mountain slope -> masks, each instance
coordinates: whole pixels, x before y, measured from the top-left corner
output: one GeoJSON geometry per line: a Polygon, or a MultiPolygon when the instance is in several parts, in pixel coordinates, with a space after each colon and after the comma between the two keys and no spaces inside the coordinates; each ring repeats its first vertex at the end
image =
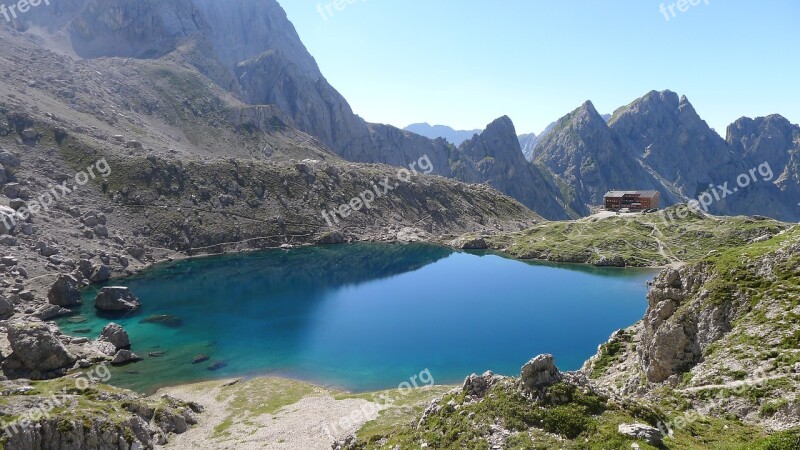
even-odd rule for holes
{"type": "MultiPolygon", "coordinates": [[[[83,58],[126,57],[167,60],[191,66],[248,105],[273,105],[283,112],[283,121],[289,126],[316,137],[321,144],[349,161],[388,164],[403,168],[425,156],[433,162],[433,173],[450,177],[453,147],[440,139],[430,139],[386,125],[368,123],[355,114],[345,99],[327,82],[278,3],[274,0],[241,0],[233,6],[212,0],[172,0],[165,2],[150,0],[73,0],[56,9],[40,8],[24,16],[16,27],[25,31],[33,23],[51,32],[46,42],[52,42],[61,36],[68,36],[60,46],[83,58]]],[[[528,202],[541,194],[527,191],[536,188],[512,177],[496,184],[528,202]]],[[[565,211],[550,209],[544,213],[553,217],[566,217],[565,211]]],[[[488,178],[476,178],[475,182],[486,182],[488,178]]]]}
{"type": "Polygon", "coordinates": [[[548,183],[547,177],[534,165],[526,161],[521,151],[514,126],[510,118],[503,116],[487,126],[485,131],[462,144],[454,157],[453,174],[457,179],[470,183],[479,183],[486,179],[490,185],[503,192],[507,192],[522,203],[549,219],[565,219],[569,217],[564,211],[558,191],[548,183]]]}
{"type": "Polygon", "coordinates": [[[543,165],[557,176],[567,185],[574,189],[575,197],[570,199],[574,206],[582,205],[584,209],[596,205],[603,205],[603,195],[609,190],[622,189],[657,190],[661,192],[662,204],[667,205],[674,203],[673,196],[639,164],[628,143],[607,126],[606,121],[596,110],[591,102],[586,102],[582,106],[558,121],[555,127],[537,143],[532,155],[534,161],[543,165]]]}
{"type": "Polygon", "coordinates": [[[735,151],[701,119],[687,98],[670,91],[653,92],[616,111],[609,123],[612,129],[627,140],[635,152],[658,176],[684,196],[694,199],[719,186],[727,186],[732,192],[711,203],[709,211],[719,214],[761,214],[785,220],[793,220],[799,216],[790,198],[782,194],[768,177],[757,177],[745,186],[736,187],[737,177],[757,167],[747,163],[740,153],[735,151]]]}
{"type": "Polygon", "coordinates": [[[781,115],[773,115],[766,117],[760,117],[755,119],[741,118],[727,128],[727,142],[732,147],[733,151],[742,155],[750,166],[756,166],[768,161],[777,176],[775,183],[783,193],[795,199],[800,199],[800,126],[791,123],[781,115]]]}

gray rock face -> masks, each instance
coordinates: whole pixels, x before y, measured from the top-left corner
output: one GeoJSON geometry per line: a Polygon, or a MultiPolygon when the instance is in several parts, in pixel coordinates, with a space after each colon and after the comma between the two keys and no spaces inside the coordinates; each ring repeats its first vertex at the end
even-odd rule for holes
{"type": "MultiPolygon", "coordinates": [[[[670,91],[657,92],[653,91],[629,105],[616,111],[610,122],[610,128],[627,140],[644,163],[664,180],[679,189],[680,193],[690,198],[695,198],[711,184],[717,186],[727,182],[730,189],[736,187],[737,177],[767,160],[769,151],[749,161],[742,155],[767,147],[747,145],[748,151],[737,145],[730,145],[708,126],[697,113],[687,98],[670,91]]],[[[761,214],[789,221],[795,221],[800,217],[796,205],[799,198],[784,196],[774,184],[782,167],[776,160],[773,180],[752,182],[734,194],[713,203],[709,211],[716,214],[741,215],[761,214]]],[[[752,131],[751,127],[741,122],[742,128],[737,131],[736,124],[728,141],[732,144],[745,141],[743,145],[754,142],[743,137],[745,130],[752,131]]],[[[765,125],[762,131],[771,128],[765,125]]]]}
{"type": "Polygon", "coordinates": [[[775,183],[784,195],[796,201],[800,198],[800,125],[791,124],[787,119],[779,115],[771,115],[767,117],[760,117],[755,119],[741,118],[728,127],[726,140],[734,153],[742,155],[749,167],[757,167],[765,162],[769,163],[770,167],[776,176],[775,183]]]}
{"type": "Polygon", "coordinates": [[[640,424],[620,424],[618,427],[618,432],[623,435],[637,439],[643,440],[652,445],[657,446],[661,444],[663,437],[662,433],[656,428],[644,424],[640,424]]]}
{"type": "MultiPolygon", "coordinates": [[[[541,168],[526,161],[522,153],[514,126],[510,118],[504,116],[489,124],[484,132],[463,143],[453,158],[453,177],[464,182],[473,183],[487,182],[496,189],[516,199],[526,206],[548,219],[565,219],[569,217],[561,202],[561,194],[547,182],[547,178],[541,168]]],[[[579,213],[589,212],[582,208],[579,213]]]]}
{"type": "Polygon", "coordinates": [[[2,364],[3,369],[7,376],[15,377],[27,372],[31,378],[38,379],[48,377],[48,373],[70,367],[76,362],[76,357],[69,352],[55,336],[47,325],[38,321],[22,321],[9,324],[8,331],[8,339],[13,352],[2,364]]]}
{"type": "Polygon", "coordinates": [[[555,365],[555,361],[553,355],[545,354],[536,357],[531,360],[522,367],[521,374],[521,380],[525,388],[529,390],[538,390],[552,385],[558,382],[563,378],[562,375],[555,365]]]}
{"type": "Polygon", "coordinates": [[[95,307],[100,310],[105,311],[132,311],[138,309],[141,305],[139,300],[131,293],[127,287],[104,287],[99,292],[95,300],[95,307]]]}
{"type": "Polygon", "coordinates": [[[78,289],[79,283],[77,279],[71,275],[65,274],[61,274],[48,292],[48,300],[50,304],[63,307],[67,307],[77,305],[82,303],[80,292],[78,289]]]}
{"type": "Polygon", "coordinates": [[[639,351],[648,380],[656,383],[665,381],[671,376],[687,371],[702,360],[704,351],[715,341],[731,330],[735,319],[743,312],[747,300],[743,298],[731,298],[729,302],[711,305],[703,305],[704,292],[698,290],[712,275],[701,266],[690,266],[677,270],[666,270],[657,277],[648,295],[649,306],[643,322],[642,344],[639,351]],[[689,307],[680,308],[688,303],[689,307]]]}
{"type": "Polygon", "coordinates": [[[616,189],[657,190],[661,192],[662,204],[674,204],[675,200],[672,194],[637,162],[633,147],[621,136],[609,127],[605,120],[596,110],[591,102],[586,102],[580,107],[557,122],[553,129],[538,142],[533,150],[532,157],[533,161],[544,166],[557,176],[566,184],[575,189],[575,197],[567,200],[574,209],[578,210],[584,215],[588,213],[588,207],[603,204],[603,197],[606,192],[616,189]]]}
{"type": "Polygon", "coordinates": [[[479,397],[483,397],[493,385],[503,378],[502,376],[494,375],[490,370],[481,375],[473,374],[466,378],[462,387],[462,391],[469,395],[479,397]]]}
{"type": "Polygon", "coordinates": [[[112,343],[117,350],[130,348],[130,342],[128,333],[123,328],[123,327],[115,323],[110,323],[102,329],[98,340],[102,340],[112,343]]]}

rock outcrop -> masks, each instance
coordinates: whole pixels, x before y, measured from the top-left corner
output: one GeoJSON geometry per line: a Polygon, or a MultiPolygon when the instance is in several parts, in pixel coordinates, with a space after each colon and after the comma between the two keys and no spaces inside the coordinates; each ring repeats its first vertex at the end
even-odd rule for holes
{"type": "Polygon", "coordinates": [[[127,287],[114,286],[102,288],[95,298],[95,306],[98,310],[111,312],[128,311],[132,311],[140,308],[141,304],[138,298],[133,295],[127,287]]]}
{"type": "Polygon", "coordinates": [[[532,391],[535,390],[539,391],[560,381],[563,379],[561,372],[557,369],[553,355],[545,354],[536,357],[532,359],[521,368],[521,382],[525,388],[532,391]]]}
{"type": "Polygon", "coordinates": [[[104,341],[106,341],[112,344],[116,350],[129,349],[131,344],[128,333],[124,330],[122,326],[112,322],[105,326],[102,330],[98,339],[104,341]]]}
{"type": "Polygon", "coordinates": [[[632,146],[621,136],[610,128],[591,102],[586,102],[582,106],[558,121],[552,130],[538,141],[532,152],[532,160],[548,169],[574,191],[572,198],[567,198],[571,206],[584,215],[588,214],[589,207],[603,204],[603,196],[607,191],[620,189],[656,190],[660,192],[662,207],[676,203],[674,195],[666,188],[639,163],[632,146]]]}
{"type": "Polygon", "coordinates": [[[12,352],[0,366],[7,377],[15,378],[46,379],[64,375],[66,370],[72,367],[76,359],[59,340],[45,323],[31,320],[23,320],[8,324],[8,339],[12,352]]]}
{"type": "Polygon", "coordinates": [[[61,274],[48,292],[48,300],[53,305],[64,307],[74,306],[83,303],[79,289],[80,283],[74,276],[67,274],[61,274]]]}
{"type": "Polygon", "coordinates": [[[621,424],[617,427],[619,433],[633,438],[643,440],[652,445],[656,446],[660,446],[664,436],[657,428],[644,424],[635,423],[637,424],[621,424]]]}

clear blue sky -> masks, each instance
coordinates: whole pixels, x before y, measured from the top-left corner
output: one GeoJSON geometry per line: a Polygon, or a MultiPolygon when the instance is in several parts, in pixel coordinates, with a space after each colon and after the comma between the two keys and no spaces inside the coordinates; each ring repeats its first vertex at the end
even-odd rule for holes
{"type": "Polygon", "coordinates": [[[688,97],[702,117],[723,136],[727,125],[743,115],[752,117],[780,113],[796,124],[800,118],[800,0],[706,0],[682,13],[676,6],[668,21],[658,9],[678,0],[492,0],[352,0],[339,12],[330,0],[279,0],[329,82],[345,96],[355,112],[368,120],[403,127],[415,121],[449,125],[459,129],[479,129],[503,114],[512,117],[518,132],[537,132],[590,98],[601,113],[609,113],[652,90],[670,89],[688,97]],[[330,5],[333,16],[325,10],[330,5]]]}

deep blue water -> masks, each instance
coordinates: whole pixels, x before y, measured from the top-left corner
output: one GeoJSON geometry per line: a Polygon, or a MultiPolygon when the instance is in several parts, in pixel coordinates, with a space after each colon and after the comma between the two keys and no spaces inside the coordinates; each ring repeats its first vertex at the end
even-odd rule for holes
{"type": "Polygon", "coordinates": [[[471,373],[487,371],[517,376],[522,365],[539,353],[553,353],[560,370],[576,370],[615,330],[631,325],[642,317],[646,308],[646,283],[654,271],[609,269],[520,262],[489,254],[469,254],[429,245],[352,244],[201,258],[160,265],[138,276],[113,283],[128,286],[144,305],[133,315],[112,318],[96,316],[93,301],[99,286],[84,291],[85,305],[74,312],[88,321],[74,324],[75,318],[58,321],[67,334],[95,337],[107,322],[121,323],[132,337],[132,350],[146,359],[136,364],[114,369],[110,383],[142,391],[197,380],[237,376],[282,375],[355,391],[392,388],[427,368],[438,384],[458,383],[471,373]],[[160,314],[173,315],[181,324],[141,323],[144,318],[160,314]],[[211,360],[201,364],[191,364],[197,354],[207,354],[211,360]],[[207,366],[223,360],[228,366],[210,372],[207,366]],[[160,358],[147,356],[150,352],[165,352],[160,358]]]}

